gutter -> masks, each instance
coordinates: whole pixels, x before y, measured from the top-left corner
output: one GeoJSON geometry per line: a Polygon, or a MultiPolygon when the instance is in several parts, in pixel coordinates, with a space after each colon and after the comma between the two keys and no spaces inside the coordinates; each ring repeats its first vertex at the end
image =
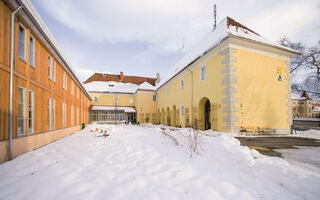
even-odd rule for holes
{"type": "Polygon", "coordinates": [[[24,6],[19,6],[11,15],[11,44],[10,63],[10,88],[9,113],[10,113],[9,116],[9,160],[12,160],[13,157],[12,152],[12,146],[13,128],[13,81],[14,75],[13,77],[14,71],[14,39],[15,17],[16,13],[24,6]]]}

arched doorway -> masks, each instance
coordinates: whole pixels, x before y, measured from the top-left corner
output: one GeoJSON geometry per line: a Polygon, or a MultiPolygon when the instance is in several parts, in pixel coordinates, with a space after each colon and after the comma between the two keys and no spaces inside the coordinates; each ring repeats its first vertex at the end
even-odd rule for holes
{"type": "Polygon", "coordinates": [[[209,99],[205,97],[204,97],[200,100],[198,108],[199,111],[198,114],[198,121],[199,129],[204,130],[212,129],[211,128],[211,104],[209,99]]]}
{"type": "Polygon", "coordinates": [[[174,104],[172,111],[172,126],[177,126],[176,121],[176,107],[174,104]]]}
{"type": "Polygon", "coordinates": [[[167,120],[166,118],[167,122],[166,120],[167,124],[166,125],[170,126],[171,124],[170,111],[169,107],[167,107],[167,120]]]}

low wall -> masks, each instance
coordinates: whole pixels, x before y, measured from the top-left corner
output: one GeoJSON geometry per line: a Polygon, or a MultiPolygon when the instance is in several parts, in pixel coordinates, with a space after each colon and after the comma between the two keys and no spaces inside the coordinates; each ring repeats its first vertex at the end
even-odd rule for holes
{"type": "Polygon", "coordinates": [[[320,127],[320,118],[296,118],[294,119],[293,120],[293,125],[296,126],[314,127],[320,127]]]}
{"type": "MultiPolygon", "coordinates": [[[[18,138],[14,138],[12,142],[12,150],[13,158],[18,156],[26,152],[28,152],[48,144],[64,137],[76,132],[80,130],[81,126],[75,126],[73,127],[42,133],[37,134],[18,138]]],[[[8,160],[9,159],[8,152],[9,141],[5,140],[0,142],[0,163],[8,160]]]]}

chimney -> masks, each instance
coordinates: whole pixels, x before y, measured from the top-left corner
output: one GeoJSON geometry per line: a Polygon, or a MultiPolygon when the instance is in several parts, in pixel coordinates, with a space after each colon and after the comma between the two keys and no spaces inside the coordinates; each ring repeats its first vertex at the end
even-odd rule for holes
{"type": "Polygon", "coordinates": [[[160,81],[160,73],[156,73],[157,78],[156,82],[159,83],[160,81]]]}
{"type": "Polygon", "coordinates": [[[123,78],[123,72],[120,72],[120,81],[123,81],[124,76],[123,78]]]}

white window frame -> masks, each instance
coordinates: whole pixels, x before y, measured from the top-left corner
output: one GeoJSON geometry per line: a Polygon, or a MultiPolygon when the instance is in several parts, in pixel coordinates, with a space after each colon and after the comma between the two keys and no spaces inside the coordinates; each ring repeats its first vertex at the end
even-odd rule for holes
{"type": "Polygon", "coordinates": [[[79,108],[77,108],[77,125],[79,125],[79,108]]]}
{"type": "Polygon", "coordinates": [[[52,110],[51,97],[48,97],[48,104],[47,113],[48,111],[47,116],[48,119],[47,120],[48,127],[48,131],[51,131],[52,125],[52,110]]]}
{"type": "Polygon", "coordinates": [[[55,84],[56,80],[56,62],[53,58],[53,81],[55,84]]]}
{"type": "Polygon", "coordinates": [[[185,113],[185,110],[184,105],[181,105],[180,108],[180,117],[184,117],[185,113]]]}
{"type": "Polygon", "coordinates": [[[133,103],[133,97],[130,97],[129,102],[129,103],[133,103]]]}
{"type": "MultiPolygon", "coordinates": [[[[26,91],[25,93],[26,89],[27,88],[21,87],[23,86],[18,86],[18,96],[19,94],[19,89],[22,89],[23,94],[22,95],[23,112],[22,110],[23,114],[23,118],[22,116],[23,124],[23,128],[22,126],[23,130],[22,133],[19,134],[19,119],[21,120],[21,118],[19,118],[19,113],[18,114],[19,109],[18,107],[17,116],[17,133],[18,137],[22,137],[26,135],[26,91]]],[[[19,104],[19,100],[17,103],[19,104]]]]}
{"type": "Polygon", "coordinates": [[[73,97],[74,95],[74,83],[75,82],[71,81],[71,93],[73,97]]]}
{"type": "Polygon", "coordinates": [[[75,106],[71,105],[71,127],[74,126],[74,107],[75,106]]]}
{"type": "Polygon", "coordinates": [[[118,104],[120,99],[120,97],[115,97],[115,103],[118,104]]]}
{"type": "Polygon", "coordinates": [[[21,60],[26,61],[26,30],[25,26],[21,23],[19,23],[18,39],[19,44],[18,45],[18,52],[19,52],[18,54],[20,59],[23,59],[21,60]],[[23,41],[23,55],[21,58],[20,53],[20,40],[19,36],[20,32],[20,26],[23,30],[23,38],[24,36],[23,41]]]}
{"type": "Polygon", "coordinates": [[[181,79],[180,82],[180,90],[183,91],[184,89],[184,79],[181,79]]]}
{"type": "Polygon", "coordinates": [[[52,57],[49,53],[48,56],[48,79],[52,80],[52,57]]]}
{"type": "Polygon", "coordinates": [[[200,72],[200,80],[202,81],[206,80],[207,74],[206,65],[205,65],[201,67],[200,72]],[[203,75],[203,69],[205,73],[203,75]]]}
{"type": "Polygon", "coordinates": [[[35,68],[35,37],[31,34],[30,33],[29,42],[29,65],[34,68],[35,68]],[[30,59],[30,54],[31,56],[30,51],[30,47],[31,43],[30,42],[30,38],[32,38],[33,49],[32,50],[32,59],[33,57],[32,61],[33,61],[31,64],[30,59]]]}
{"type": "Polygon", "coordinates": [[[56,115],[56,101],[53,97],[52,104],[52,130],[55,130],[55,123],[56,119],[55,121],[56,115]]]}
{"type": "Polygon", "coordinates": [[[31,109],[31,121],[30,122],[30,117],[29,117],[30,115],[28,115],[29,119],[29,135],[33,135],[34,133],[34,115],[35,117],[34,112],[34,92],[33,90],[29,90],[29,113],[31,109]],[[31,103],[30,100],[30,94],[31,96],[31,103]],[[31,122],[31,127],[30,125],[31,122]],[[31,104],[31,108],[30,106],[31,104]]]}

